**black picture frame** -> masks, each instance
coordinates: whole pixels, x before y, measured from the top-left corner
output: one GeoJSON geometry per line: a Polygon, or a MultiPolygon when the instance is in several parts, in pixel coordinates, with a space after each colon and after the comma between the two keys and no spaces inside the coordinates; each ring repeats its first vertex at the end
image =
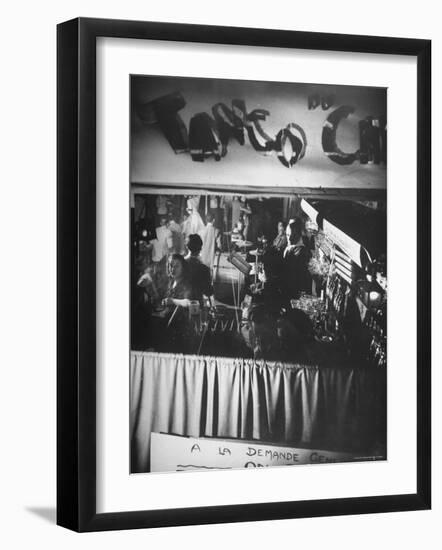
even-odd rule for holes
{"type": "Polygon", "coordinates": [[[57,63],[57,140],[58,219],[57,302],[58,327],[57,342],[57,524],[80,532],[106,530],[296,518],[430,509],[431,504],[431,343],[430,338],[431,297],[430,293],[431,241],[431,40],[361,36],[166,23],[80,18],[57,25],[58,58],[57,63]],[[96,240],[96,37],[109,37],[285,48],[414,56],[417,60],[417,296],[417,450],[416,493],[367,497],[235,505],[109,513],[96,513],[96,240]]]}

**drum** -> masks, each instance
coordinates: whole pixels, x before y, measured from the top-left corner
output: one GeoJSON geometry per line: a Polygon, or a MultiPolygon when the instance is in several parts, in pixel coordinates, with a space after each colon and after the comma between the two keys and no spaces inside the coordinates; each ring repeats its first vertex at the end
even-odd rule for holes
{"type": "Polygon", "coordinates": [[[231,284],[232,281],[236,283],[240,282],[241,286],[244,282],[244,276],[229,260],[229,254],[224,252],[219,254],[219,262],[215,261],[214,283],[227,283],[231,284]]]}
{"type": "Polygon", "coordinates": [[[251,248],[253,245],[254,244],[250,241],[242,240],[238,240],[237,242],[236,240],[236,245],[240,248],[251,248]]]}

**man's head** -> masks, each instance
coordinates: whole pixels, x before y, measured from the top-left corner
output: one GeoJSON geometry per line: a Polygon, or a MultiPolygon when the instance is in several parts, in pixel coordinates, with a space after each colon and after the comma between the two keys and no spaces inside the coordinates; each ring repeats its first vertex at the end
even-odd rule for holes
{"type": "Polygon", "coordinates": [[[213,223],[214,219],[213,215],[211,213],[207,213],[206,218],[206,223],[213,223]]]}
{"type": "Polygon", "coordinates": [[[302,234],[302,221],[300,218],[296,218],[288,224],[286,230],[286,235],[288,240],[290,244],[296,244],[300,238],[302,234]]]}
{"type": "Polygon", "coordinates": [[[203,243],[201,237],[197,234],[192,234],[188,236],[186,244],[188,249],[190,252],[192,256],[197,256],[200,254],[202,247],[203,243]]]}

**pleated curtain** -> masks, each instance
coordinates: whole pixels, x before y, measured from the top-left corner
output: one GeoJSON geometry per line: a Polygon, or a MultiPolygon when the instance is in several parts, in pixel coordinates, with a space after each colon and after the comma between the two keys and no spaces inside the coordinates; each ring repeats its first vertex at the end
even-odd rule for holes
{"type": "Polygon", "coordinates": [[[146,472],[150,470],[150,436],[152,432],[158,432],[197,437],[231,438],[333,450],[367,451],[376,443],[385,421],[385,374],[378,369],[334,368],[273,363],[243,359],[165,354],[149,352],[132,352],[130,370],[131,472],[146,472]]]}

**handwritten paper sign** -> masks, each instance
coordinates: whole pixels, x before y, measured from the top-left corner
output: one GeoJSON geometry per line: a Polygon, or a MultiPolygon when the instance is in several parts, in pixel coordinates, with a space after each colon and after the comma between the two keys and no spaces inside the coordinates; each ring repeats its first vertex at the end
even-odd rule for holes
{"type": "Polygon", "coordinates": [[[351,453],[347,453],[269,445],[258,443],[217,439],[187,437],[156,433],[151,433],[151,472],[206,470],[219,469],[250,468],[289,465],[330,463],[357,460],[356,456],[351,453]]]}

